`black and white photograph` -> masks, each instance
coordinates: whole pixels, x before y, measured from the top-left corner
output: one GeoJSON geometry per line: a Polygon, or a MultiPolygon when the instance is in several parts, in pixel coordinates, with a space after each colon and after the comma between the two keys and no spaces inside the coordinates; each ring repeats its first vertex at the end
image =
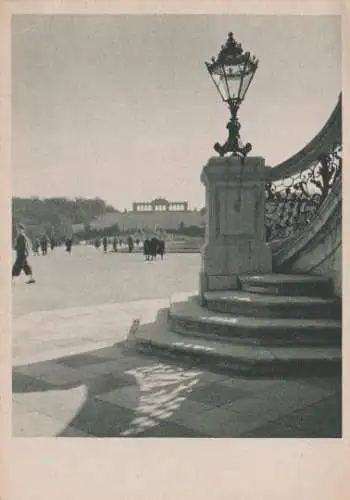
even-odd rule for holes
{"type": "Polygon", "coordinates": [[[342,438],[342,60],[341,15],[133,14],[17,13],[11,17],[12,315],[12,436],[18,438],[342,438]]]}

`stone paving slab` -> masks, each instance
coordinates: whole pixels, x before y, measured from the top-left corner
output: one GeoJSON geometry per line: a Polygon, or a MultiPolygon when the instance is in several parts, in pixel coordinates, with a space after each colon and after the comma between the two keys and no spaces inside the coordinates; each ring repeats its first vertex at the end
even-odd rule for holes
{"type": "Polygon", "coordinates": [[[170,299],[154,299],[152,300],[143,300],[112,304],[103,304],[85,307],[78,307],[44,311],[37,311],[29,313],[14,319],[12,327],[13,331],[12,348],[13,365],[22,365],[75,353],[90,351],[109,346],[127,339],[138,321],[145,323],[152,323],[158,311],[168,307],[170,299]]]}
{"type": "Polygon", "coordinates": [[[74,437],[279,437],[283,436],[318,437],[337,437],[341,436],[340,421],[340,402],[334,398],[340,384],[319,385],[316,378],[309,383],[305,380],[259,379],[255,380],[229,376],[172,362],[163,363],[153,359],[148,359],[132,351],[112,346],[90,353],[67,356],[50,361],[13,368],[14,383],[13,406],[13,435],[20,437],[51,436],[74,437]],[[313,418],[317,425],[312,426],[313,418]]]}
{"type": "Polygon", "coordinates": [[[68,390],[49,390],[44,393],[38,392],[19,394],[18,393],[13,395],[13,401],[16,409],[15,413],[18,414],[22,412],[36,412],[51,418],[64,422],[85,403],[87,392],[85,384],[68,390]]]}
{"type": "Polygon", "coordinates": [[[97,305],[112,305],[143,301],[147,299],[163,299],[180,290],[192,290],[198,287],[198,273],[200,266],[200,254],[166,255],[164,261],[158,260],[149,264],[145,262],[141,254],[110,253],[106,255],[89,245],[73,246],[72,255],[68,256],[63,247],[57,248],[46,256],[36,257],[32,256],[30,261],[36,278],[35,287],[28,287],[25,283],[25,277],[21,276],[13,285],[13,303],[12,312],[14,318],[19,318],[31,312],[44,311],[54,311],[69,308],[87,307],[93,309],[97,305]]]}
{"type": "Polygon", "coordinates": [[[342,425],[339,395],[335,394],[316,403],[305,407],[298,411],[293,412],[275,421],[269,423],[242,435],[242,437],[266,437],[266,435],[273,435],[274,437],[305,438],[313,437],[318,438],[341,437],[341,431],[342,425]],[[329,429],[334,429],[334,434],[329,434],[329,429]]]}
{"type": "Polygon", "coordinates": [[[14,404],[12,410],[12,425],[15,437],[46,437],[58,435],[65,427],[65,423],[47,415],[36,411],[21,411],[18,406],[14,404]]]}
{"type": "Polygon", "coordinates": [[[14,321],[13,386],[13,435],[24,437],[223,437],[269,437],[285,435],[307,437],[341,437],[341,403],[335,396],[340,390],[340,380],[335,376],[328,382],[323,378],[288,380],[271,376],[263,378],[229,376],[225,370],[213,372],[205,367],[181,362],[176,358],[165,362],[139,353],[134,349],[135,332],[140,324],[152,325],[169,304],[168,299],[72,308],[64,311],[58,310],[35,312],[21,316],[14,321]],[[86,331],[79,331],[86,320],[91,324],[86,331]]]}

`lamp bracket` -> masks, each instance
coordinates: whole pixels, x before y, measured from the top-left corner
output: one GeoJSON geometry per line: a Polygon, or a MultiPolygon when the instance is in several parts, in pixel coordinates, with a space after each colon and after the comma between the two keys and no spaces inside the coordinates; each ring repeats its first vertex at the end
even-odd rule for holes
{"type": "Polygon", "coordinates": [[[222,157],[226,154],[230,152],[232,153],[232,156],[236,156],[240,157],[245,158],[252,148],[251,143],[242,144],[240,137],[240,130],[241,126],[237,118],[238,117],[232,117],[228,123],[226,127],[228,130],[228,136],[227,141],[223,144],[216,142],[214,145],[214,150],[222,157]]]}

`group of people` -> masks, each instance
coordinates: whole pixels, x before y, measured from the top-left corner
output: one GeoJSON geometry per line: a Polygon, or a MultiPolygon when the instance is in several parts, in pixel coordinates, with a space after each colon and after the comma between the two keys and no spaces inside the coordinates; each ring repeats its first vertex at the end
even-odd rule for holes
{"type": "Polygon", "coordinates": [[[94,241],[94,245],[96,249],[100,248],[102,243],[103,252],[107,254],[109,244],[112,243],[113,252],[118,252],[118,247],[122,248],[126,246],[129,253],[133,252],[135,247],[140,248],[142,243],[143,253],[146,261],[155,260],[159,254],[162,260],[165,253],[165,236],[156,234],[151,235],[141,234],[135,237],[130,235],[124,240],[115,236],[111,242],[105,235],[102,239],[98,236],[94,241]]]}
{"type": "Polygon", "coordinates": [[[164,239],[160,239],[155,236],[151,237],[146,237],[143,242],[143,250],[145,258],[146,261],[155,260],[156,260],[158,254],[161,258],[163,260],[164,255],[165,251],[165,241],[164,239]]]}
{"type": "MultiPolygon", "coordinates": [[[[14,247],[16,254],[15,262],[12,267],[12,279],[19,276],[23,270],[25,275],[29,277],[27,283],[30,284],[35,283],[32,268],[29,264],[28,259],[31,247],[34,256],[44,255],[47,255],[49,246],[52,251],[57,245],[57,241],[52,237],[49,238],[45,233],[40,238],[39,236],[35,237],[32,244],[29,239],[22,224],[19,224],[16,228],[17,235],[15,240],[14,247]]],[[[67,238],[65,241],[66,250],[70,255],[73,242],[72,238],[67,238]]]]}
{"type": "MultiPolygon", "coordinates": [[[[37,256],[41,255],[45,256],[48,252],[48,248],[50,247],[51,251],[58,245],[54,237],[51,236],[50,238],[45,234],[40,237],[38,235],[34,240],[32,245],[33,255],[37,256]]],[[[72,238],[68,237],[64,241],[67,253],[71,254],[73,242],[72,238]]]]}
{"type": "MultiPolygon", "coordinates": [[[[126,240],[126,241],[120,238],[119,239],[115,236],[112,241],[112,247],[114,252],[118,252],[118,244],[121,249],[126,244],[128,248],[129,253],[132,253],[134,248],[134,241],[133,237],[129,235],[126,240]]],[[[107,253],[110,242],[106,235],[102,239],[102,245],[104,253],[107,253]]],[[[101,245],[101,240],[98,236],[94,241],[94,245],[96,249],[99,249],[101,245]]],[[[140,241],[137,237],[135,240],[135,244],[138,246],[140,242],[140,241]]]]}
{"type": "MultiPolygon", "coordinates": [[[[28,262],[28,256],[31,247],[34,255],[47,255],[49,246],[53,250],[57,244],[53,237],[48,238],[46,234],[36,237],[32,245],[25,232],[24,225],[17,225],[17,235],[14,246],[16,253],[16,258],[12,268],[12,278],[19,276],[22,271],[29,277],[27,283],[36,283],[33,274],[32,269],[28,262]]],[[[127,238],[125,242],[121,239],[113,238],[112,243],[113,251],[118,252],[118,243],[121,247],[126,243],[129,253],[133,252],[135,243],[139,249],[142,244],[145,261],[150,261],[155,260],[159,254],[163,261],[165,250],[165,235],[159,233],[153,233],[152,235],[142,234],[134,238],[130,234],[127,238]]],[[[71,254],[73,242],[72,238],[66,238],[65,243],[65,249],[69,255],[71,254]]],[[[109,242],[107,236],[102,237],[103,252],[107,254],[109,242]]],[[[101,244],[100,238],[96,238],[94,247],[99,248],[101,244]]]]}
{"type": "Polygon", "coordinates": [[[49,245],[52,251],[55,247],[56,245],[55,239],[52,237],[48,238],[46,234],[44,234],[40,237],[38,236],[34,239],[32,247],[33,253],[35,255],[40,255],[40,250],[42,255],[47,255],[49,245]]]}
{"type": "MultiPolygon", "coordinates": [[[[118,243],[121,247],[122,243],[122,240],[118,240],[117,237],[114,237],[112,243],[113,251],[116,252],[118,251],[118,243]]],[[[106,235],[102,239],[102,245],[104,253],[107,253],[109,244],[110,243],[106,235]]],[[[98,236],[94,241],[94,245],[96,249],[99,249],[101,245],[101,240],[98,236]]]]}
{"type": "Polygon", "coordinates": [[[16,258],[12,268],[12,279],[19,276],[23,270],[28,279],[27,283],[30,284],[35,283],[32,268],[29,264],[28,259],[30,248],[32,248],[33,254],[37,256],[41,255],[46,256],[47,254],[49,246],[52,250],[56,247],[56,243],[53,237],[49,238],[44,233],[41,237],[37,236],[31,245],[30,241],[25,232],[24,226],[20,224],[17,227],[17,234],[14,246],[16,253],[16,258]]]}

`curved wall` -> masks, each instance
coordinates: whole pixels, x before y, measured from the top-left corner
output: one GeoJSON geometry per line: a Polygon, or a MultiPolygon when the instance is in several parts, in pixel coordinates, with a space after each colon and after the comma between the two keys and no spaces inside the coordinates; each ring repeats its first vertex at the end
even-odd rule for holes
{"type": "MultiPolygon", "coordinates": [[[[312,273],[332,278],[334,286],[334,294],[342,296],[342,228],[341,178],[338,178],[328,196],[321,206],[317,214],[302,234],[270,243],[273,256],[273,271],[278,272],[301,273],[312,273]]],[[[318,162],[318,158],[321,153],[327,154],[332,147],[341,141],[342,117],[342,100],[340,95],[337,104],[325,125],[320,131],[302,150],[275,167],[269,168],[268,177],[271,181],[286,178],[318,162]]]]}
{"type": "Polygon", "coordinates": [[[339,179],[334,185],[332,191],[320,208],[319,212],[307,227],[303,233],[296,237],[290,238],[282,242],[271,245],[273,253],[273,267],[275,272],[302,273],[312,273],[325,276],[332,278],[334,286],[334,293],[338,296],[342,296],[342,235],[341,184],[341,180],[339,179]]]}

